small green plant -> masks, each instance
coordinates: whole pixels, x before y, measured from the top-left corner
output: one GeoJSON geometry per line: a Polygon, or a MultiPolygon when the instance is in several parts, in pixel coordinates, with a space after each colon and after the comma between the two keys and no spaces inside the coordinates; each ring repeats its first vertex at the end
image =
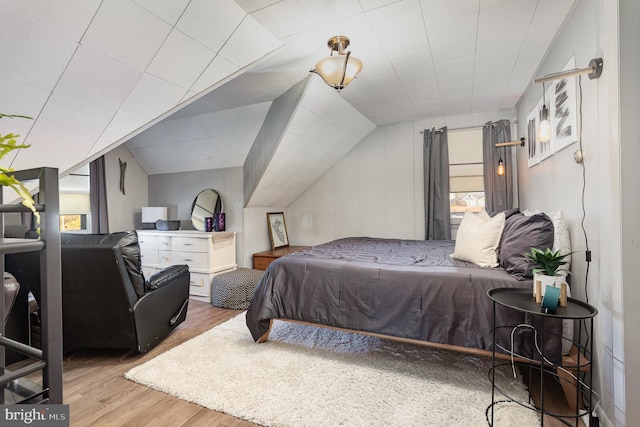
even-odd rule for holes
{"type": "Polygon", "coordinates": [[[543,250],[533,247],[531,251],[523,254],[526,259],[533,262],[538,267],[533,269],[533,273],[542,273],[549,276],[553,276],[560,271],[564,271],[568,274],[572,274],[568,270],[560,268],[568,263],[565,259],[573,253],[561,254],[559,250],[554,252],[549,248],[543,251],[543,250]]]}
{"type": "MultiPolygon", "coordinates": [[[[40,218],[39,214],[36,210],[33,198],[23,183],[16,179],[12,173],[15,169],[2,167],[0,165],[0,185],[11,187],[20,196],[22,200],[21,204],[27,207],[33,212],[38,224],[40,224],[40,218]]],[[[4,135],[0,135],[0,159],[4,158],[9,153],[14,150],[29,147],[29,145],[16,143],[19,135],[9,133],[4,135]]],[[[0,119],[5,118],[20,118],[31,119],[31,117],[18,115],[8,115],[0,113],[0,119]]]]}

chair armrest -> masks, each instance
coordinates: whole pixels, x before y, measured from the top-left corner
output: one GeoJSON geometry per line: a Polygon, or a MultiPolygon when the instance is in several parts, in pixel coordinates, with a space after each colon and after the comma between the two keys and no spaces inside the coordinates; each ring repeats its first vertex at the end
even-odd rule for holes
{"type": "Polygon", "coordinates": [[[174,281],[183,274],[185,268],[188,272],[188,265],[173,265],[162,270],[154,274],[149,278],[147,288],[149,290],[155,290],[165,285],[174,281]]]}
{"type": "Polygon", "coordinates": [[[188,305],[190,274],[187,265],[180,265],[170,267],[154,275],[149,279],[158,287],[147,292],[135,302],[132,308],[135,323],[138,351],[142,353],[146,352],[165,337],[186,318],[188,305]]]}

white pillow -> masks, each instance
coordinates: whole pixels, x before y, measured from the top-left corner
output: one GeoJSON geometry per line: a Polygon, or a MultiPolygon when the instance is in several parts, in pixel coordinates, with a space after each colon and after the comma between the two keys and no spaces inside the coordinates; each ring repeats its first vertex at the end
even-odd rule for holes
{"type": "MultiPolygon", "coordinates": [[[[560,251],[561,254],[567,254],[571,253],[571,244],[569,230],[568,226],[561,210],[547,213],[552,221],[554,228],[554,244],[552,249],[555,251],[560,251]]],[[[571,261],[571,255],[564,260],[568,262],[562,268],[570,271],[571,261]]]]}
{"type": "Polygon", "coordinates": [[[505,222],[505,214],[501,212],[491,218],[484,210],[478,214],[466,211],[457,232],[455,247],[454,252],[450,257],[463,261],[470,262],[482,267],[498,267],[497,249],[501,238],[505,222]]]}

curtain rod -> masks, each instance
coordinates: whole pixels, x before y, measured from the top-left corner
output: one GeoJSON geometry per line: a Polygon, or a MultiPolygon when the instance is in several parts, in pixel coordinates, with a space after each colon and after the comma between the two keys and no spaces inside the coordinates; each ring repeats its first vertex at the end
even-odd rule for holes
{"type": "MultiPolygon", "coordinates": [[[[473,129],[484,128],[484,123],[483,125],[471,126],[455,128],[448,128],[448,131],[455,131],[468,130],[473,129]]],[[[517,120],[514,120],[510,122],[510,126],[511,125],[517,124],[517,120]]],[[[424,134],[424,131],[419,131],[419,134],[424,134]]],[[[496,124],[492,124],[493,127],[496,124]]],[[[439,129],[435,131],[440,131],[439,129]]]]}

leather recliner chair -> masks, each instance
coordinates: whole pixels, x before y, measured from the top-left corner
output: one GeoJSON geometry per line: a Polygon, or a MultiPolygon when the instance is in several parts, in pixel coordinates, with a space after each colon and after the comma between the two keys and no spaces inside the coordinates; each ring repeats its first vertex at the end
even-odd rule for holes
{"type": "MultiPolygon", "coordinates": [[[[127,349],[143,353],[149,350],[162,340],[175,328],[186,319],[188,305],[190,274],[187,265],[172,265],[145,280],[141,270],[140,248],[136,231],[128,231],[109,234],[61,234],[61,265],[63,308],[63,340],[65,353],[77,349],[99,348],[104,349],[127,349]]],[[[21,274],[29,272],[32,279],[29,284],[37,300],[40,300],[39,283],[34,284],[32,269],[40,269],[36,257],[26,264],[21,257],[16,257],[12,273],[20,280],[21,274]]]]}

